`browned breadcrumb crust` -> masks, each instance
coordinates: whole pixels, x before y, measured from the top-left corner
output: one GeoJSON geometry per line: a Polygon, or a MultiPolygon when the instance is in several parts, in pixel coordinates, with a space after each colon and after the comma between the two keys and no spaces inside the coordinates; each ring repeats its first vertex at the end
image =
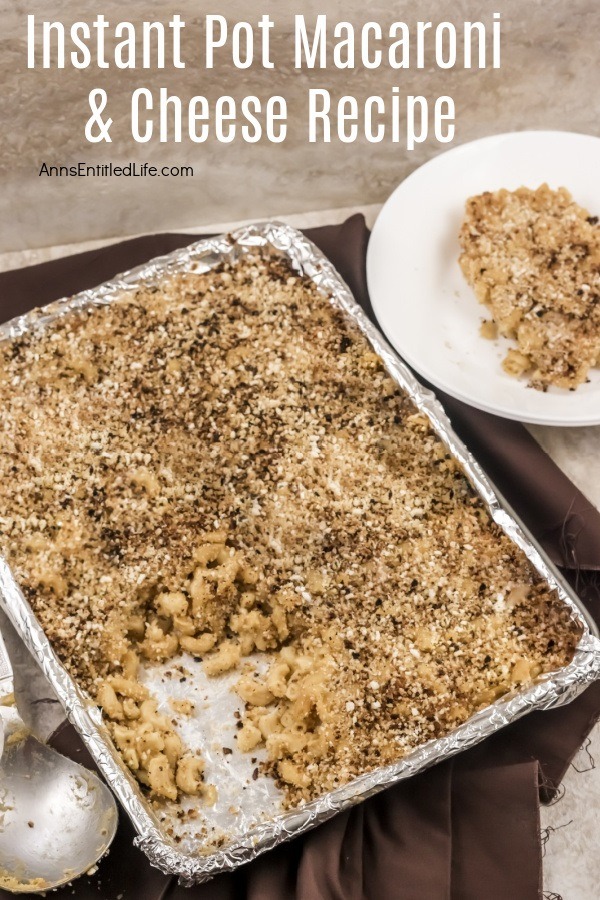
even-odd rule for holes
{"type": "Polygon", "coordinates": [[[600,365],[600,229],[598,218],[576,204],[565,187],[555,191],[544,184],[536,190],[521,188],[513,192],[502,190],[469,198],[466,204],[466,216],[460,232],[461,255],[459,260],[463,273],[479,299],[492,313],[493,323],[484,323],[483,336],[494,337],[495,328],[504,336],[516,340],[518,347],[509,350],[503,364],[505,370],[516,377],[526,374],[532,387],[545,391],[551,385],[573,390],[586,381],[591,368],[600,365]]]}
{"type": "Polygon", "coordinates": [[[69,314],[38,333],[25,335],[0,347],[0,396],[3,438],[0,453],[0,542],[54,647],[74,677],[101,701],[124,758],[143,783],[152,785],[151,762],[164,780],[157,795],[171,797],[188,791],[188,779],[179,780],[179,759],[197,762],[192,790],[201,791],[201,762],[170,741],[169,721],[157,722],[156,706],[134,679],[138,658],[162,660],[186,648],[203,659],[209,675],[231,669],[256,648],[273,657],[267,678],[242,678],[237,689],[247,706],[238,734],[239,748],[249,750],[265,741],[271,771],[291,805],[316,797],[379,765],[393,762],[428,739],[441,736],[505,692],[571,660],[579,632],[566,609],[539,578],[522,552],[498,529],[426,419],[392,381],[358,329],[283,261],[256,257],[203,274],[178,274],[157,287],[134,290],[107,306],[69,314]]]}

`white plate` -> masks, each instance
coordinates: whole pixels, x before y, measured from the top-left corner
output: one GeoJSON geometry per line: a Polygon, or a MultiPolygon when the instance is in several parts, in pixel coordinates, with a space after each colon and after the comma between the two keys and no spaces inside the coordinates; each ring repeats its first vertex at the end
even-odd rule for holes
{"type": "Polygon", "coordinates": [[[383,207],[375,225],[368,249],[367,266],[369,292],[379,324],[400,355],[429,382],[468,404],[500,416],[537,424],[577,426],[600,424],[600,369],[591,370],[590,381],[573,392],[552,387],[545,393],[529,388],[525,379],[518,380],[505,373],[500,364],[511,342],[502,338],[492,342],[481,337],[478,330],[487,313],[466,282],[457,262],[460,251],[458,237],[466,199],[485,190],[536,188],[545,181],[553,188],[564,186],[591,215],[600,214],[600,138],[571,133],[546,131],[513,133],[489,137],[457,147],[430,160],[401,183],[383,207]]]}

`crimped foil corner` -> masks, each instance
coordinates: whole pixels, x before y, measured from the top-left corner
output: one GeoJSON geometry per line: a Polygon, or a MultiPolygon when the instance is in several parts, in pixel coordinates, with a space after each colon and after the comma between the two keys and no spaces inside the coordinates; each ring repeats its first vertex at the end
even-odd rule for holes
{"type": "Polygon", "coordinates": [[[246,226],[231,234],[203,240],[122,274],[114,280],[15,319],[0,327],[0,341],[10,340],[28,331],[39,329],[58,316],[80,308],[107,304],[140,282],[155,283],[175,271],[206,271],[225,261],[233,261],[256,248],[285,255],[296,270],[313,281],[328,301],[344,310],[360,328],[394,379],[422,412],[426,414],[488,508],[493,519],[523,551],[543,578],[555,589],[583,630],[573,661],[559,672],[540,677],[534,685],[505,697],[480,712],[445,737],[428,742],[397,763],[376,770],[300,808],[274,815],[270,820],[232,837],[222,848],[206,853],[184,853],[169,838],[109,739],[98,711],[63,668],[5,561],[0,556],[0,602],[47,677],[71,721],[80,734],[98,766],[119,799],[137,831],[135,842],[154,865],[166,873],[178,875],[184,884],[207,881],[219,872],[231,871],[282,842],[300,834],[361,800],[473,745],[532,710],[549,709],[571,701],[600,675],[600,644],[594,624],[574,593],[538,548],[455,433],[434,394],[420,385],[361,309],[331,263],[302,233],[277,221],[246,226]]]}

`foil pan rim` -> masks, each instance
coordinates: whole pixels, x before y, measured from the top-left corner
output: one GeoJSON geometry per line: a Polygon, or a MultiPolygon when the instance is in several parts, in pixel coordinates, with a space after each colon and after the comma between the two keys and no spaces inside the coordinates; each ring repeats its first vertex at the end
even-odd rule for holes
{"type": "Polygon", "coordinates": [[[327,297],[354,320],[383,361],[390,375],[409,395],[417,407],[426,414],[440,438],[446,443],[487,507],[492,518],[521,549],[572,612],[582,627],[582,636],[571,663],[559,671],[545,675],[528,688],[505,697],[480,712],[445,737],[429,741],[398,762],[366,774],[299,809],[279,815],[226,847],[204,856],[183,854],[162,834],[158,820],[143,801],[137,784],[121,761],[103,725],[100,712],[75,683],[59,661],[4,559],[0,555],[0,602],[50,682],[67,714],[139,833],[134,842],[144,851],[151,863],[166,873],[179,875],[184,884],[207,881],[220,872],[231,871],[287,839],[297,836],[367,797],[469,747],[532,710],[549,709],[571,701],[600,675],[600,643],[595,626],[580,602],[550,562],[542,554],[452,428],[447,415],[433,393],[421,386],[363,311],[329,260],[300,231],[276,221],[247,225],[230,234],[204,239],[128,271],[103,284],[13,319],[0,327],[0,341],[13,339],[72,310],[108,303],[140,282],[148,282],[180,270],[206,271],[222,261],[256,248],[270,247],[286,256],[297,270],[308,276],[327,297]]]}

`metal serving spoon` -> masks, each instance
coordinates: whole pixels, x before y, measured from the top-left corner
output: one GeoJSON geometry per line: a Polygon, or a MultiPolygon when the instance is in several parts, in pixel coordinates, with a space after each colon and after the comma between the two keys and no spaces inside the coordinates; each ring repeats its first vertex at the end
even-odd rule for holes
{"type": "Polygon", "coordinates": [[[118,815],[115,801],[109,790],[96,775],[35,739],[26,728],[16,708],[12,667],[0,633],[0,888],[17,893],[46,891],[66,883],[91,869],[110,846],[116,830],[118,815]]]}

